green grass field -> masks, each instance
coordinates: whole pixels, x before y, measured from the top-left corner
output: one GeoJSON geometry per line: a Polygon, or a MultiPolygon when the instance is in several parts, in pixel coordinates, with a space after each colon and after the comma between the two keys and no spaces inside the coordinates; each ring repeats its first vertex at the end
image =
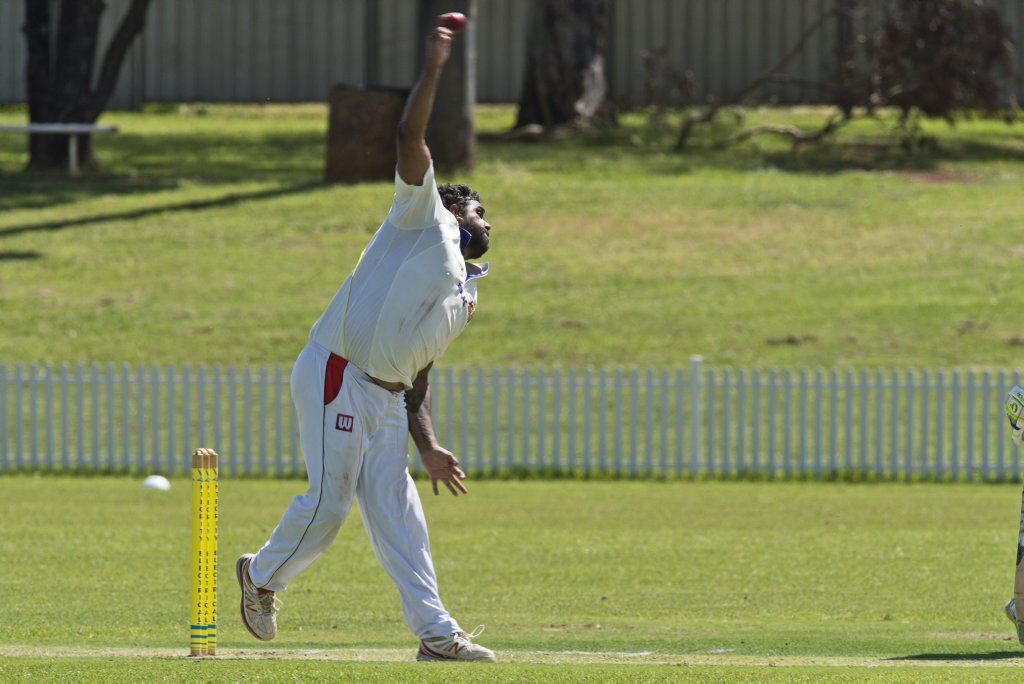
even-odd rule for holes
{"type": "MultiPolygon", "coordinates": [[[[473,482],[470,497],[426,501],[445,602],[465,626],[488,625],[482,642],[497,649],[503,662],[492,668],[414,664],[415,642],[401,624],[396,594],[372,557],[357,520],[351,519],[330,552],[285,594],[280,639],[267,646],[249,638],[238,621],[231,563],[266,538],[299,482],[226,480],[222,489],[221,644],[225,655],[203,663],[187,659],[188,487],[179,479],[170,493],[144,492],[133,478],[0,477],[0,557],[6,560],[0,628],[0,681],[238,681],[1019,681],[1024,655],[1000,609],[1010,593],[1019,500],[1016,487],[983,485],[513,481],[473,482]]],[[[494,231],[491,267],[474,323],[445,359],[446,364],[677,365],[700,353],[708,364],[768,367],[1019,367],[1024,341],[1014,269],[1022,251],[1024,144],[1019,127],[982,119],[926,126],[939,145],[930,152],[903,153],[891,138],[892,120],[858,123],[827,146],[796,150],[771,139],[718,152],[707,147],[729,124],[705,131],[685,154],[671,151],[674,129],[626,114],[619,132],[540,145],[482,140],[471,182],[482,193],[494,231]]],[[[79,179],[23,175],[25,139],[0,135],[0,362],[288,363],[388,209],[390,182],[342,186],[321,183],[327,115],[324,106],[186,105],[105,114],[122,132],[94,140],[103,166],[79,179]]],[[[746,122],[820,123],[821,110],[747,110],[746,122]]],[[[512,124],[511,107],[480,107],[478,129],[493,134],[512,124]]],[[[20,108],[0,108],[0,124],[24,121],[20,108]]]]}
{"type": "MultiPolygon", "coordinates": [[[[1024,146],[1019,127],[986,120],[927,125],[940,144],[934,152],[906,154],[892,141],[890,121],[857,123],[832,144],[793,152],[781,142],[764,140],[719,153],[700,146],[681,154],[671,151],[673,129],[652,127],[640,115],[627,115],[620,133],[541,145],[482,141],[472,182],[482,192],[493,225],[492,274],[482,289],[480,314],[445,362],[483,364],[678,364],[694,353],[717,365],[822,367],[843,366],[1005,367],[1018,365],[1024,340],[1013,268],[1020,251],[1024,146]]],[[[393,189],[389,182],[342,186],[321,183],[327,115],[324,106],[190,106],[105,115],[122,132],[94,140],[103,167],[85,179],[24,177],[25,139],[0,136],[0,304],[5,312],[0,357],[4,361],[221,362],[289,362],[386,212],[393,189]]],[[[818,110],[748,111],[747,121],[821,122],[818,110]]],[[[483,107],[478,120],[481,132],[500,132],[513,121],[511,107],[483,107]]],[[[2,123],[24,120],[23,110],[0,110],[2,123]]]]}
{"type": "Polygon", "coordinates": [[[17,476],[2,480],[0,556],[5,559],[4,618],[0,623],[0,679],[112,681],[336,680],[503,681],[1018,681],[1024,654],[1001,610],[1010,593],[1018,503],[1015,486],[872,485],[774,483],[472,482],[468,497],[434,497],[422,486],[443,597],[464,626],[487,625],[482,641],[502,656],[497,666],[435,666],[413,662],[416,643],[402,624],[396,591],[377,566],[355,510],[330,551],[284,593],[278,640],[267,644],[250,638],[238,618],[233,559],[262,543],[290,498],[303,489],[297,481],[225,480],[221,493],[220,657],[203,662],[187,659],[189,498],[188,480],[176,479],[170,492],[143,491],[136,479],[17,476]]]}

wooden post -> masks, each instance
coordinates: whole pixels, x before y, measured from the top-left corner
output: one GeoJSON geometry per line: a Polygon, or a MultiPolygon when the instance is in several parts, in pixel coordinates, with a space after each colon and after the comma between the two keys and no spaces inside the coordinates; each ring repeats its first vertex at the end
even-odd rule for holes
{"type": "Polygon", "coordinates": [[[409,91],[383,88],[365,89],[344,85],[335,85],[329,93],[329,125],[326,148],[325,180],[339,182],[393,181],[397,162],[396,131],[409,91]]]}
{"type": "Polygon", "coordinates": [[[78,149],[77,134],[71,133],[68,137],[68,149],[69,171],[70,176],[74,177],[78,177],[78,149]]]}

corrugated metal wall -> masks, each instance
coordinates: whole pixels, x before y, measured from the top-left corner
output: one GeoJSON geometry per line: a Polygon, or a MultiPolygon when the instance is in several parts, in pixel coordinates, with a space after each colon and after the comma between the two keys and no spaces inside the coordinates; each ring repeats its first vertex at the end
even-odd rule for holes
{"type": "MultiPolygon", "coordinates": [[[[132,107],[144,102],[205,101],[320,101],[333,83],[408,87],[413,80],[416,61],[415,0],[153,0],[145,33],[126,59],[114,98],[115,107],[132,107]]],[[[644,55],[655,52],[672,71],[691,70],[697,82],[693,97],[699,101],[708,93],[731,93],[776,62],[797,42],[805,27],[839,0],[611,0],[611,30],[607,71],[614,99],[635,103],[647,102],[651,91],[662,101],[679,102],[680,95],[663,68],[655,82],[645,78],[644,55]]],[[[477,100],[484,102],[517,101],[522,80],[528,0],[480,0],[477,22],[477,100]]],[[[820,100],[817,90],[806,83],[826,81],[834,68],[839,37],[836,22],[830,22],[808,41],[806,48],[787,71],[805,85],[771,85],[763,99],[785,103],[812,103],[820,100]]],[[[24,101],[23,0],[0,0],[0,103],[24,101]]],[[[1024,36],[1024,0],[993,0],[1017,36],[1024,36]]],[[[867,0],[869,11],[852,24],[854,37],[877,26],[891,0],[867,0]]],[[[127,8],[129,0],[108,0],[103,45],[127,8]]],[[[1018,68],[1024,73],[1024,50],[1018,50],[1018,68]]]]}

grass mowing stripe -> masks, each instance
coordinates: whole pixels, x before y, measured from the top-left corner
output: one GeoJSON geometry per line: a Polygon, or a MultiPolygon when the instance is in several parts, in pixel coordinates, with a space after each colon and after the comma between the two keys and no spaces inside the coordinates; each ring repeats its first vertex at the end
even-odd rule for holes
{"type": "MultiPolygon", "coordinates": [[[[566,651],[528,651],[506,650],[501,652],[500,664],[595,665],[649,665],[744,667],[819,667],[842,668],[858,667],[919,668],[978,668],[997,664],[1001,667],[1024,667],[1024,651],[1018,655],[1007,653],[970,656],[943,655],[939,654],[918,657],[888,658],[840,656],[768,656],[762,655],[634,653],[566,651]]],[[[411,662],[416,651],[408,649],[286,649],[264,648],[225,650],[207,659],[223,661],[284,660],[397,663],[411,662]]],[[[189,660],[190,656],[180,649],[160,648],[88,648],[84,647],[38,648],[24,646],[2,645],[0,649],[0,656],[31,659],[44,658],[85,659],[96,658],[189,660]]]]}

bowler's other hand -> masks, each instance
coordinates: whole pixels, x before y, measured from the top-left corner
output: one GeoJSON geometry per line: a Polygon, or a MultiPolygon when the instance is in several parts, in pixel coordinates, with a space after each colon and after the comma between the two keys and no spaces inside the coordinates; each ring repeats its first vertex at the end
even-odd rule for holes
{"type": "Polygon", "coordinates": [[[461,480],[465,478],[465,473],[458,467],[459,463],[451,452],[441,447],[436,447],[421,453],[421,460],[431,479],[434,494],[439,495],[438,481],[442,481],[451,493],[456,497],[460,492],[468,493],[467,489],[461,480]]]}
{"type": "Polygon", "coordinates": [[[444,65],[450,54],[451,45],[453,38],[453,32],[445,27],[437,26],[428,37],[426,43],[426,64],[438,67],[444,65]]]}

